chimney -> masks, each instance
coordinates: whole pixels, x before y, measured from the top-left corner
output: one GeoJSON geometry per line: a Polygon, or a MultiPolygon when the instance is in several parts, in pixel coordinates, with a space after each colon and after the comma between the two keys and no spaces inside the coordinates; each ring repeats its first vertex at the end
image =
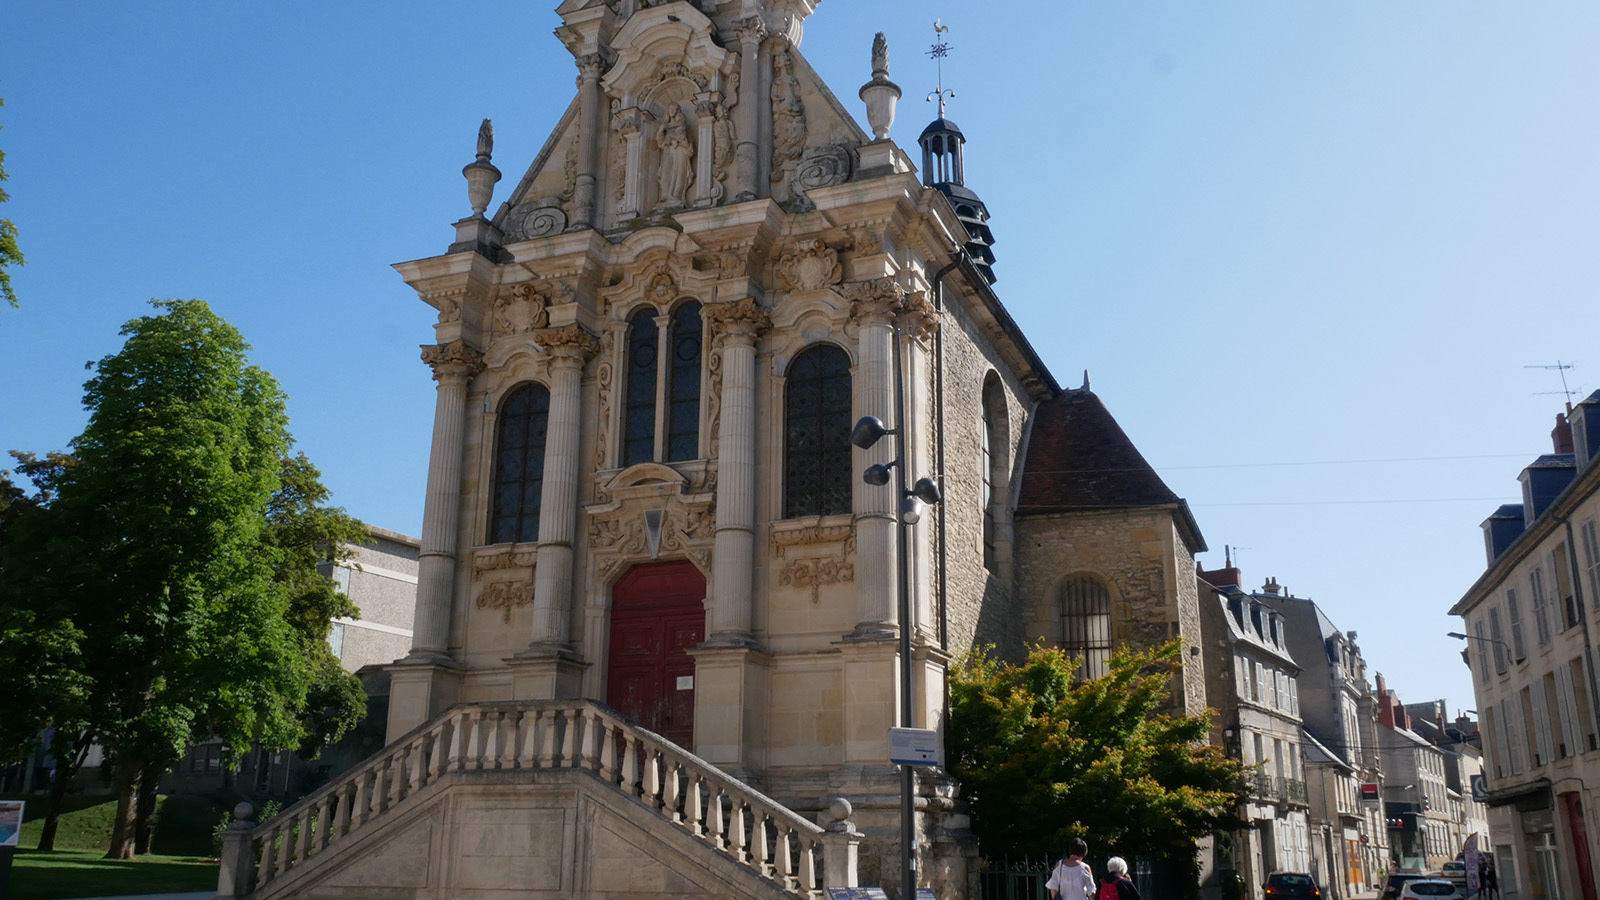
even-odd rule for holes
{"type": "Polygon", "coordinates": [[[1269,578],[1262,588],[1263,593],[1276,596],[1280,593],[1281,587],[1274,577],[1269,576],[1269,578]]]}
{"type": "Polygon", "coordinates": [[[1387,691],[1385,680],[1381,673],[1376,673],[1375,679],[1377,706],[1377,717],[1380,724],[1393,728],[1395,727],[1395,720],[1393,707],[1394,697],[1387,691]]]}
{"type": "Polygon", "coordinates": [[[1218,588],[1229,586],[1239,587],[1242,582],[1242,576],[1239,568],[1230,566],[1208,571],[1202,565],[1197,562],[1197,576],[1208,584],[1218,588]]]}
{"type": "Polygon", "coordinates": [[[1565,415],[1557,412],[1555,426],[1550,434],[1555,454],[1566,454],[1574,452],[1573,433],[1565,415]]]}

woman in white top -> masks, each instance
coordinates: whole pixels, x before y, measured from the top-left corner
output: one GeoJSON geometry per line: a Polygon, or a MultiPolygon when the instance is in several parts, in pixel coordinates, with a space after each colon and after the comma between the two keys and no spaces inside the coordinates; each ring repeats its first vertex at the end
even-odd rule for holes
{"type": "Polygon", "coordinates": [[[1086,842],[1080,838],[1074,838],[1068,845],[1068,855],[1058,862],[1046,883],[1052,900],[1092,900],[1095,894],[1096,886],[1091,869],[1083,860],[1088,851],[1086,842]]]}

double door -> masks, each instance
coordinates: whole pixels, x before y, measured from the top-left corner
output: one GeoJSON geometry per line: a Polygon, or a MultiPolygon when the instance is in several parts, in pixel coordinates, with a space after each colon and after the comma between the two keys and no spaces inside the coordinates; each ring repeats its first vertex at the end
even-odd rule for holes
{"type": "Polygon", "coordinates": [[[606,703],[650,730],[685,748],[693,749],[695,671],[693,658],[686,652],[704,640],[704,600],[707,592],[703,575],[688,561],[670,561],[636,566],[623,575],[613,587],[606,703]]]}

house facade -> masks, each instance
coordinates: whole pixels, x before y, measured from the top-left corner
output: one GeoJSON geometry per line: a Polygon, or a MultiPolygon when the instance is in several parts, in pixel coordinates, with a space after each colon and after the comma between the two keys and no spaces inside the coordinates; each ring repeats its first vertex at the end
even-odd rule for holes
{"type": "Polygon", "coordinates": [[[1559,416],[1552,437],[1552,452],[1540,456],[1521,471],[1522,503],[1501,506],[1482,524],[1488,566],[1449,612],[1462,617],[1482,733],[1490,833],[1503,889],[1520,897],[1594,900],[1596,873],[1592,835],[1600,833],[1588,782],[1600,783],[1600,741],[1597,737],[1596,679],[1593,641],[1600,595],[1600,391],[1559,416]]]}

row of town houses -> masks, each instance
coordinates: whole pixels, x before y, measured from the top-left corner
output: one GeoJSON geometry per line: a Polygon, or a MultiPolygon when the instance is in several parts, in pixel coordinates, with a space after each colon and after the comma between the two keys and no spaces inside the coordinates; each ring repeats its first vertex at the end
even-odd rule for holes
{"type": "Polygon", "coordinates": [[[1340,630],[1326,608],[1270,579],[1257,590],[1244,589],[1241,571],[1230,563],[1221,569],[1199,570],[1206,697],[1213,711],[1211,741],[1251,767],[1249,797],[1241,813],[1251,827],[1218,839],[1218,869],[1204,884],[1218,896],[1261,896],[1266,876],[1275,871],[1310,872],[1334,899],[1373,894],[1393,871],[1435,871],[1461,853],[1471,835],[1488,838],[1484,806],[1473,798],[1472,786],[1483,767],[1476,723],[1461,715],[1449,719],[1444,699],[1405,705],[1380,673],[1369,679],[1355,631],[1340,630]]]}
{"type": "Polygon", "coordinates": [[[1522,900],[1595,900],[1599,857],[1594,841],[1600,830],[1593,790],[1600,787],[1600,713],[1594,643],[1600,610],[1600,390],[1557,416],[1549,453],[1542,454],[1519,472],[1522,503],[1499,506],[1482,524],[1486,557],[1485,571],[1449,611],[1463,620],[1464,656],[1471,670],[1482,737],[1484,788],[1491,845],[1504,895],[1522,900]]]}

